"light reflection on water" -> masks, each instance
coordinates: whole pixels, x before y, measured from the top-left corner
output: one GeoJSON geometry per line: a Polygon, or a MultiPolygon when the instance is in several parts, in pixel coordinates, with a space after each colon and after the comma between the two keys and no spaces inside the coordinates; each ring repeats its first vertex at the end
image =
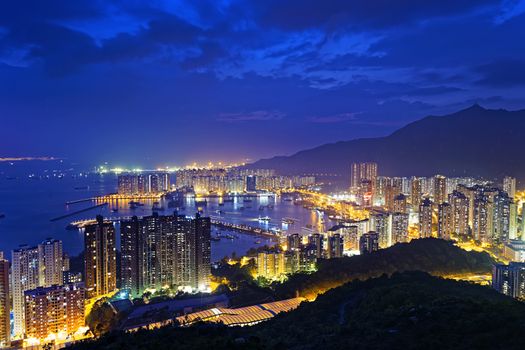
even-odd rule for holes
{"type": "MultiPolygon", "coordinates": [[[[63,240],[65,250],[71,255],[76,255],[83,249],[83,238],[80,232],[66,230],[67,224],[74,220],[92,218],[99,214],[108,217],[125,217],[135,215],[142,216],[151,214],[154,200],[145,200],[141,206],[131,210],[127,200],[113,201],[108,206],[77,214],[62,220],[51,223],[50,219],[92,206],[94,202],[83,202],[67,206],[64,202],[115,192],[116,188],[116,177],[112,175],[92,175],[87,177],[73,178],[30,180],[26,178],[11,180],[0,178],[0,212],[5,213],[6,217],[0,220],[0,249],[10,256],[8,252],[22,244],[34,245],[46,238],[51,237],[63,240]]],[[[333,223],[318,212],[272,196],[273,197],[253,197],[250,202],[240,197],[235,197],[233,202],[224,202],[219,198],[206,198],[207,205],[202,208],[204,215],[217,217],[224,221],[249,225],[266,229],[278,229],[292,233],[304,233],[304,228],[308,226],[317,231],[327,230],[333,223]],[[282,223],[282,218],[293,218],[294,224],[282,223]],[[271,217],[269,222],[258,221],[258,217],[271,217]]],[[[234,252],[242,256],[249,248],[271,243],[270,240],[239,233],[235,233],[236,239],[223,238],[219,241],[212,241],[212,260],[217,260],[234,252]]],[[[194,198],[186,198],[181,214],[194,215],[197,210],[194,198]]],[[[168,202],[162,199],[158,205],[165,208],[160,214],[171,214],[174,210],[168,207],[168,202]]],[[[227,230],[220,230],[224,233],[232,233],[227,230]]],[[[215,228],[213,234],[218,233],[215,228]]]]}

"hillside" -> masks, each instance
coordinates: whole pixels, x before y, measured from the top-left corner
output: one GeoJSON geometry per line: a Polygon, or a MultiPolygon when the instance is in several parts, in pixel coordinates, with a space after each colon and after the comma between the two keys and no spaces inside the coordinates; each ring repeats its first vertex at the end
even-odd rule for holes
{"type": "Polygon", "coordinates": [[[290,156],[282,156],[260,160],[248,166],[252,168],[272,168],[283,174],[329,172],[349,177],[350,171],[350,163],[361,161],[374,161],[378,163],[380,173],[389,176],[430,176],[438,173],[450,176],[483,176],[489,178],[500,177],[510,174],[525,182],[525,163],[517,160],[521,158],[522,140],[525,136],[525,111],[489,110],[474,104],[474,106],[446,116],[429,116],[406,126],[386,137],[362,139],[327,144],[311,149],[302,151],[290,156]]]}
{"type": "Polygon", "coordinates": [[[188,328],[167,327],[153,331],[140,331],[134,334],[112,333],[95,342],[90,342],[71,347],[75,349],[197,349],[205,348],[222,349],[424,349],[522,349],[522,335],[525,330],[525,305],[485,287],[433,277],[421,272],[395,274],[365,281],[355,281],[334,289],[319,297],[314,302],[304,303],[295,311],[279,315],[272,320],[253,327],[235,328],[203,324],[188,328]]]}
{"type": "Polygon", "coordinates": [[[412,271],[422,271],[433,275],[440,276],[463,274],[490,274],[494,262],[488,254],[483,252],[467,251],[455,246],[452,242],[433,238],[416,239],[408,243],[397,244],[387,249],[383,249],[368,255],[361,255],[337,259],[321,260],[318,264],[318,270],[312,274],[294,274],[285,283],[274,286],[276,295],[279,299],[297,296],[312,297],[329,289],[339,286],[356,279],[364,280],[370,278],[378,277],[384,274],[390,275],[397,272],[412,271]]]}

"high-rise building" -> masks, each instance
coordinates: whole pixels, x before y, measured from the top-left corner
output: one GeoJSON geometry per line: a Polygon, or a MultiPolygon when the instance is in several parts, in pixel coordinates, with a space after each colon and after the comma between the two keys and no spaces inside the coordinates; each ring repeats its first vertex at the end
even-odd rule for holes
{"type": "Polygon", "coordinates": [[[468,235],[469,231],[469,226],[468,222],[469,214],[469,201],[465,195],[461,192],[454,190],[449,196],[449,203],[452,208],[452,226],[453,224],[452,232],[459,236],[464,236],[468,235]]]}
{"type": "Polygon", "coordinates": [[[510,232],[515,230],[516,224],[516,211],[515,204],[509,196],[507,192],[503,191],[498,191],[498,194],[494,197],[492,209],[493,223],[493,228],[491,242],[498,243],[506,242],[510,239],[515,239],[515,232],[510,232]]]}
{"type": "Polygon", "coordinates": [[[482,194],[478,194],[474,201],[474,216],[473,221],[472,232],[474,239],[483,243],[490,243],[492,239],[493,227],[493,203],[489,200],[488,196],[482,194]]]}
{"type": "Polygon", "coordinates": [[[492,287],[501,293],[523,301],[525,298],[525,263],[515,262],[511,262],[509,265],[497,264],[493,267],[492,287]]]}
{"type": "Polygon", "coordinates": [[[308,243],[307,250],[310,256],[314,257],[318,259],[323,257],[323,236],[318,233],[314,233],[308,236],[308,243]]]}
{"type": "Polygon", "coordinates": [[[394,212],[399,213],[406,213],[407,211],[407,199],[405,195],[401,193],[394,197],[393,210],[394,212]]]}
{"type": "Polygon", "coordinates": [[[403,243],[408,242],[408,235],[409,215],[404,213],[393,213],[391,217],[392,225],[391,223],[392,229],[392,243],[403,243]]]}
{"type": "Polygon", "coordinates": [[[371,231],[362,235],[360,238],[359,245],[360,253],[363,254],[368,254],[378,250],[379,249],[378,238],[378,234],[375,232],[371,231]]]}
{"type": "Polygon", "coordinates": [[[157,173],[150,173],[144,174],[130,173],[118,174],[118,193],[122,195],[134,195],[148,193],[158,193],[170,190],[170,177],[168,173],[161,172],[157,173]]]}
{"type": "Polygon", "coordinates": [[[361,184],[361,180],[369,180],[375,185],[377,177],[377,163],[371,162],[365,162],[361,163],[352,163],[351,168],[351,188],[357,189],[361,184]]]}
{"type": "Polygon", "coordinates": [[[503,178],[503,190],[508,194],[510,198],[515,198],[516,188],[516,178],[507,176],[503,178]]]}
{"type": "Polygon", "coordinates": [[[302,242],[301,237],[298,233],[293,233],[295,234],[288,235],[287,238],[287,250],[290,251],[297,251],[301,250],[302,246],[302,242]]]}
{"type": "Polygon", "coordinates": [[[13,310],[14,321],[13,332],[15,336],[20,336],[24,334],[25,330],[24,292],[38,287],[40,282],[39,260],[38,247],[21,246],[20,248],[12,251],[12,288],[13,310]]]}
{"type": "Polygon", "coordinates": [[[250,175],[246,177],[246,192],[255,192],[257,188],[257,177],[254,175],[250,175]]]}
{"type": "Polygon", "coordinates": [[[420,238],[432,237],[432,203],[429,198],[425,198],[422,202],[419,209],[419,227],[420,231],[419,234],[420,238]]]}
{"type": "Polygon", "coordinates": [[[421,178],[418,178],[414,177],[413,179],[412,177],[411,190],[411,203],[412,207],[415,211],[419,210],[419,206],[423,195],[422,182],[421,178]]]}
{"type": "Polygon", "coordinates": [[[434,202],[437,206],[438,205],[446,201],[447,200],[447,196],[446,185],[447,181],[446,177],[445,177],[441,175],[436,175],[434,178],[434,189],[433,194],[434,202]]]}
{"type": "Polygon", "coordinates": [[[25,312],[25,320],[26,336],[31,338],[44,339],[52,334],[56,335],[60,333],[70,334],[76,332],[79,328],[84,326],[85,313],[84,309],[85,299],[85,292],[82,284],[68,284],[63,286],[59,286],[41,287],[24,292],[25,312]]]}
{"type": "Polygon", "coordinates": [[[39,257],[40,279],[39,286],[48,287],[55,285],[61,285],[63,282],[63,274],[64,270],[62,241],[53,239],[47,239],[38,245],[39,257]]]}
{"type": "Polygon", "coordinates": [[[438,237],[442,239],[449,240],[451,235],[453,232],[454,225],[453,220],[453,208],[449,203],[443,202],[438,207],[438,237]]]}
{"type": "Polygon", "coordinates": [[[343,238],[337,233],[327,236],[327,258],[330,259],[335,258],[339,258],[343,256],[343,238]]]}
{"type": "Polygon", "coordinates": [[[204,218],[197,214],[195,218],[186,217],[175,214],[163,216],[155,214],[139,219],[134,217],[129,221],[121,222],[122,280],[122,287],[130,290],[133,295],[139,295],[147,288],[160,288],[168,286],[190,287],[194,289],[205,290],[209,287],[211,256],[210,246],[211,236],[211,224],[209,218],[204,218]]]}
{"type": "Polygon", "coordinates": [[[84,273],[86,293],[87,297],[91,298],[103,295],[111,292],[116,289],[116,249],[115,230],[112,222],[104,221],[101,215],[96,218],[97,222],[86,226],[84,234],[85,273],[84,273]]]}
{"type": "Polygon", "coordinates": [[[143,286],[143,277],[144,237],[144,227],[141,220],[139,220],[137,216],[133,216],[131,220],[127,221],[122,221],[120,226],[121,240],[121,288],[129,290],[133,296],[137,296],[141,294],[143,286]]]}
{"type": "Polygon", "coordinates": [[[378,233],[378,241],[379,247],[383,249],[389,247],[392,243],[392,225],[391,214],[383,212],[379,212],[370,214],[371,230],[378,233]]]}
{"type": "Polygon", "coordinates": [[[9,263],[5,258],[4,260],[3,252],[0,251],[0,348],[9,346],[10,344],[10,295],[9,270],[9,263]]]}
{"type": "Polygon", "coordinates": [[[400,193],[401,195],[401,189],[400,184],[392,182],[392,183],[386,185],[385,190],[385,206],[387,210],[393,212],[394,210],[394,200],[400,193]]]}

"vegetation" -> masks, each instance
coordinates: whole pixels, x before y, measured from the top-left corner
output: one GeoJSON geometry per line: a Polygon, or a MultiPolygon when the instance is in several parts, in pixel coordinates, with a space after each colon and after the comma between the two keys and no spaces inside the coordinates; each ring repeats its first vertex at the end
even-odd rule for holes
{"type": "Polygon", "coordinates": [[[152,331],[141,331],[131,334],[111,333],[94,342],[87,342],[76,345],[72,349],[198,349],[202,348],[225,349],[419,349],[522,349],[522,335],[525,330],[525,305],[485,287],[431,276],[421,272],[405,272],[363,281],[358,280],[333,289],[318,297],[314,302],[304,303],[295,311],[279,315],[272,320],[253,327],[229,328],[218,325],[202,324],[188,328],[167,327],[152,331]]]}
{"type": "Polygon", "coordinates": [[[330,289],[356,279],[362,280],[380,276],[384,274],[390,275],[396,272],[411,271],[423,271],[438,276],[443,276],[453,274],[485,274],[490,273],[494,262],[488,253],[462,250],[448,241],[431,238],[413,240],[409,243],[397,244],[387,249],[380,250],[371,254],[338,259],[322,260],[318,262],[318,270],[313,273],[292,275],[284,284],[277,284],[273,286],[277,298],[284,298],[293,297],[298,295],[311,298],[330,289]]]}

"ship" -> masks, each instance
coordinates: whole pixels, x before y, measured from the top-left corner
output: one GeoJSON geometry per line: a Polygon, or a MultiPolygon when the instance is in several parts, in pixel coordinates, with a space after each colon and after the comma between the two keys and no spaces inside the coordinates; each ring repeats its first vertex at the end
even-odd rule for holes
{"type": "Polygon", "coordinates": [[[118,212],[118,208],[113,208],[115,209],[112,209],[113,214],[114,213],[118,212]]]}
{"type": "Polygon", "coordinates": [[[257,219],[261,222],[267,222],[271,221],[271,218],[268,216],[264,216],[266,217],[260,217],[257,219]]]}

